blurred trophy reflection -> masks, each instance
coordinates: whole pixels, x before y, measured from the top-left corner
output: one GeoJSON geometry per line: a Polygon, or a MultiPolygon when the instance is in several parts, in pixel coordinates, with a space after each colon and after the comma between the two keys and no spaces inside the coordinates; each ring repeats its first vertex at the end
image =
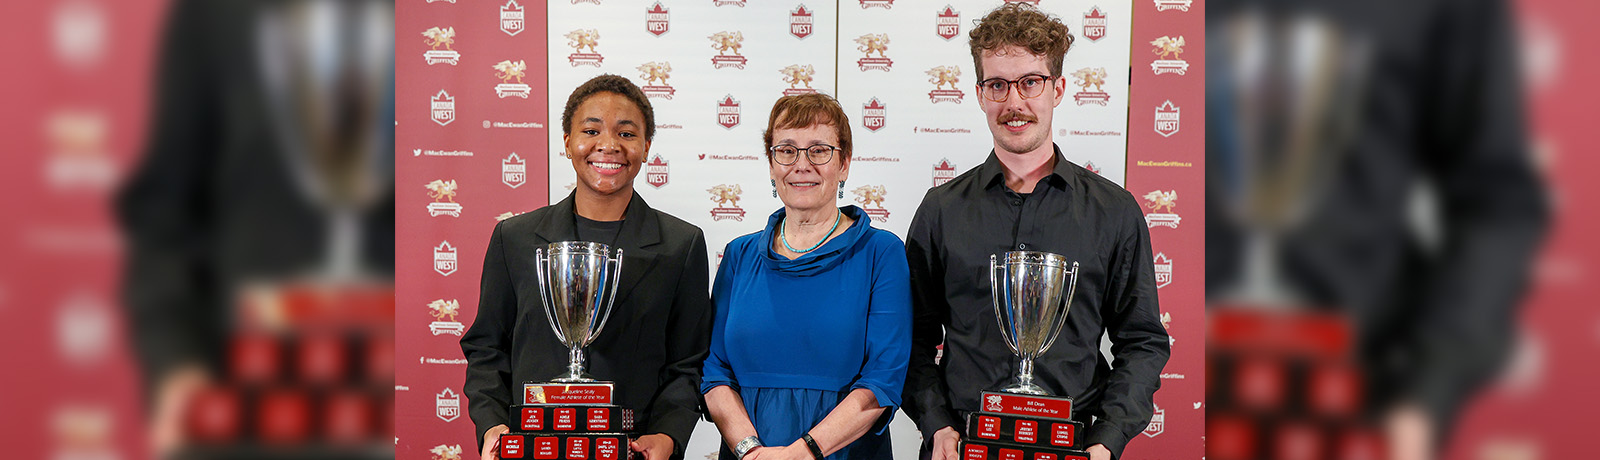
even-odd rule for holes
{"type": "Polygon", "coordinates": [[[1310,211],[1330,187],[1343,150],[1350,147],[1371,51],[1366,42],[1319,19],[1269,20],[1259,13],[1239,15],[1223,30],[1220,75],[1212,80],[1213,91],[1229,96],[1214,107],[1222,134],[1213,140],[1220,152],[1221,183],[1223,217],[1240,226],[1245,236],[1242,274],[1237,284],[1212,297],[1227,304],[1278,307],[1305,305],[1305,297],[1282,278],[1281,247],[1283,235],[1303,225],[1310,211]]]}

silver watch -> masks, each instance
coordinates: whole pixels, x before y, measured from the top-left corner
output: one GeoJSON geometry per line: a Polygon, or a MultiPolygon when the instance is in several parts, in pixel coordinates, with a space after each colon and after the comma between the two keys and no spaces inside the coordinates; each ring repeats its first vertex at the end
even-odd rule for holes
{"type": "Polygon", "coordinates": [[[741,459],[750,451],[757,447],[765,447],[757,436],[752,435],[743,439],[733,447],[733,452],[737,459],[741,459]]]}

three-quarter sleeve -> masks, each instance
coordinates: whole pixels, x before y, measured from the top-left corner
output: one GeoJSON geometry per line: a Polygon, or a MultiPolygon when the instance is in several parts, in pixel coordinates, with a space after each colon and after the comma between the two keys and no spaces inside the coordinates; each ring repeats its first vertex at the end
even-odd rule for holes
{"type": "Polygon", "coordinates": [[[700,391],[702,395],[717,386],[730,386],[737,390],[738,385],[730,365],[725,344],[725,332],[731,300],[731,285],[738,262],[737,257],[739,250],[734,247],[738,240],[725,246],[723,259],[718,267],[712,291],[711,300],[714,312],[709,351],[703,365],[700,391]]]}
{"type": "Polygon", "coordinates": [[[893,413],[900,406],[909,363],[911,343],[911,298],[909,273],[903,244],[893,235],[885,233],[878,236],[888,242],[874,246],[874,277],[869,298],[866,333],[866,352],[860,377],[852,384],[851,389],[864,388],[873,392],[879,406],[885,408],[885,415],[879,422],[878,434],[886,429],[893,413]]]}

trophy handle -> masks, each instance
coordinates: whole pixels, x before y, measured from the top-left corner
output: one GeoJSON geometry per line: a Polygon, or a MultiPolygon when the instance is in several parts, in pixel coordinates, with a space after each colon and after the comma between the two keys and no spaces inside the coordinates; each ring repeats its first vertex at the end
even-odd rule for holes
{"type": "Polygon", "coordinates": [[[1079,266],[1078,262],[1074,261],[1070,273],[1069,285],[1063,302],[1065,303],[1064,311],[1059,315],[1056,323],[1051,330],[1050,339],[1042,346],[1045,350],[1049,349],[1054,342],[1058,337],[1070,310],[1071,303],[1079,273],[1079,266]]]}
{"type": "Polygon", "coordinates": [[[1006,343],[1013,353],[1020,354],[1019,348],[1015,338],[1009,334],[1005,322],[1003,318],[1009,317],[1010,312],[1009,310],[1002,312],[1001,302],[1001,297],[1003,293],[1000,287],[1000,278],[1004,276],[1003,269],[998,263],[996,255],[991,254],[989,271],[991,279],[991,292],[994,305],[996,319],[1000,332],[1006,343]]]}
{"type": "Polygon", "coordinates": [[[607,260],[608,269],[607,272],[610,276],[610,287],[604,311],[598,323],[586,339],[585,343],[591,342],[594,338],[598,336],[614,310],[614,302],[616,293],[620,284],[622,263],[623,249],[617,248],[614,257],[607,260]]]}
{"type": "Polygon", "coordinates": [[[536,249],[535,262],[536,271],[539,283],[540,298],[548,322],[557,336],[557,340],[562,340],[565,336],[558,323],[554,318],[557,313],[555,310],[549,291],[548,278],[548,266],[549,262],[544,253],[543,249],[536,249]]]}

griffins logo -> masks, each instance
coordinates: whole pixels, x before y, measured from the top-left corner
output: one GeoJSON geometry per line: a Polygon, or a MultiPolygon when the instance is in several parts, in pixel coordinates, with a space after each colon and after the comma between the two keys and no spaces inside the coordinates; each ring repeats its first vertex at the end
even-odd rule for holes
{"type": "Polygon", "coordinates": [[[717,123],[727,129],[732,129],[740,123],[741,105],[739,101],[733,99],[731,95],[727,95],[721,100],[717,102],[717,123]]]}
{"type": "Polygon", "coordinates": [[[1180,57],[1186,44],[1183,36],[1173,38],[1169,36],[1163,36],[1149,43],[1155,47],[1151,51],[1160,57],[1151,63],[1151,67],[1155,75],[1170,73],[1175,73],[1179,75],[1184,75],[1190,65],[1180,57]]]}
{"type": "Polygon", "coordinates": [[[421,33],[425,38],[424,43],[430,46],[430,50],[424,53],[425,60],[428,65],[447,63],[451,65],[457,65],[461,54],[451,49],[456,34],[453,27],[433,27],[421,33]],[[445,50],[439,50],[442,45],[445,50]]]}
{"type": "Polygon", "coordinates": [[[455,104],[454,97],[450,96],[447,92],[442,89],[431,99],[431,119],[441,126],[447,125],[454,121],[455,117],[455,104]]]}
{"type": "Polygon", "coordinates": [[[454,273],[457,268],[457,249],[449,244],[448,241],[442,241],[441,244],[433,249],[434,270],[444,276],[448,276],[454,273]]]}
{"type": "Polygon", "coordinates": [[[711,57],[715,70],[727,67],[734,67],[743,70],[748,60],[740,54],[744,37],[740,31],[722,31],[707,37],[712,43],[712,48],[718,51],[718,55],[711,57]]]}
{"type": "Polygon", "coordinates": [[[744,210],[737,205],[743,190],[739,184],[720,184],[707,190],[711,195],[710,200],[718,204],[709,211],[714,221],[729,219],[737,221],[742,221],[745,214],[744,210]]]}
{"type": "Polygon", "coordinates": [[[430,217],[437,217],[443,215],[449,215],[453,217],[460,217],[462,206],[454,201],[458,184],[453,179],[448,181],[436,179],[424,185],[429,190],[428,194],[433,200],[427,207],[430,217]]]}
{"type": "Polygon", "coordinates": [[[647,97],[656,98],[672,99],[676,91],[668,82],[672,68],[669,62],[663,61],[659,62],[649,62],[635,68],[641,72],[640,77],[646,83],[641,86],[641,90],[647,97]]]}
{"type": "Polygon", "coordinates": [[[814,79],[813,76],[815,72],[812,65],[808,64],[804,65],[794,64],[779,70],[780,73],[784,75],[783,80],[790,86],[782,92],[785,96],[815,93],[818,92],[811,87],[811,83],[814,79]],[[803,84],[806,88],[799,88],[796,86],[803,84]]]}
{"type": "Polygon", "coordinates": [[[496,73],[496,77],[501,79],[501,83],[495,86],[495,92],[499,98],[514,96],[526,99],[531,92],[531,86],[523,83],[523,79],[526,75],[527,66],[524,60],[513,61],[505,60],[492,66],[496,73]],[[513,78],[516,82],[512,83],[513,78]]]}
{"type": "Polygon", "coordinates": [[[460,396],[447,387],[436,395],[436,416],[449,423],[459,417],[460,413],[460,396]]]}
{"type": "Polygon", "coordinates": [[[441,444],[430,449],[429,451],[432,456],[430,460],[462,460],[461,456],[463,449],[459,444],[451,446],[441,444]]]}
{"type": "Polygon", "coordinates": [[[1165,11],[1175,9],[1185,12],[1189,11],[1193,0],[1154,0],[1157,11],[1165,11]]]}
{"type": "Polygon", "coordinates": [[[746,3],[746,0],[714,0],[714,6],[718,7],[727,6],[733,6],[744,7],[746,3]]]}
{"type": "Polygon", "coordinates": [[[459,302],[455,299],[446,300],[438,299],[428,303],[429,313],[435,320],[429,324],[430,333],[434,336],[448,334],[461,337],[465,328],[463,324],[456,321],[456,317],[459,313],[459,302]]]}
{"type": "Polygon", "coordinates": [[[1111,96],[1102,89],[1108,74],[1105,68],[1084,68],[1071,73],[1081,90],[1074,95],[1075,102],[1080,106],[1087,104],[1107,105],[1111,96]],[[1093,91],[1089,90],[1092,85],[1093,91]]]}
{"type": "Polygon", "coordinates": [[[525,30],[525,9],[514,0],[509,0],[506,4],[500,8],[499,15],[500,29],[509,35],[514,36],[525,30]]]}
{"type": "Polygon", "coordinates": [[[525,160],[521,159],[514,151],[509,156],[502,161],[502,182],[506,185],[512,188],[517,188],[524,184],[526,179],[526,165],[525,160]]]}
{"type": "Polygon", "coordinates": [[[947,41],[951,40],[960,34],[960,13],[954,10],[953,7],[947,4],[945,8],[937,13],[935,23],[937,35],[947,41]]]}
{"type": "Polygon", "coordinates": [[[958,89],[959,79],[961,72],[958,66],[937,66],[925,72],[930,77],[929,82],[935,85],[935,89],[928,93],[931,103],[948,102],[960,104],[964,97],[964,93],[958,89]],[[950,89],[943,89],[947,84],[950,89]]]}
{"type": "Polygon", "coordinates": [[[669,180],[669,165],[667,161],[662,159],[660,155],[656,154],[646,165],[646,182],[650,185],[658,189],[667,184],[669,180]]]}
{"type": "Polygon", "coordinates": [[[1083,36],[1093,42],[1097,42],[1105,37],[1109,23],[1107,16],[1098,6],[1094,6],[1089,12],[1084,14],[1082,28],[1081,28],[1083,36]]]}
{"type": "Polygon", "coordinates": [[[868,33],[853,40],[858,44],[858,51],[863,52],[865,56],[858,61],[859,70],[864,71],[873,69],[888,71],[892,69],[893,60],[886,57],[885,52],[888,48],[890,41],[887,34],[876,34],[868,33]],[[879,56],[875,58],[871,56],[875,51],[879,56]]]}
{"type": "Polygon", "coordinates": [[[936,187],[945,184],[957,176],[957,170],[955,165],[946,158],[933,165],[932,172],[932,186],[936,187]]]}
{"type": "Polygon", "coordinates": [[[874,96],[868,103],[863,105],[863,126],[871,131],[875,132],[886,126],[886,105],[882,103],[874,96]]]}
{"type": "Polygon", "coordinates": [[[883,202],[887,193],[886,188],[881,185],[863,185],[851,191],[856,195],[856,202],[861,205],[865,213],[873,220],[881,223],[887,222],[890,212],[883,206],[883,202]]]}
{"type": "Polygon", "coordinates": [[[1182,218],[1171,210],[1176,204],[1177,197],[1175,190],[1164,191],[1157,190],[1144,194],[1145,205],[1151,212],[1145,215],[1148,227],[1162,226],[1177,229],[1182,218]],[[1158,212],[1164,210],[1166,212],[1158,212]]]}
{"type": "Polygon", "coordinates": [[[1175,134],[1180,130],[1181,112],[1181,108],[1176,106],[1169,99],[1156,108],[1154,126],[1155,131],[1165,137],[1170,137],[1175,134]]]}
{"type": "Polygon", "coordinates": [[[1161,434],[1164,430],[1165,411],[1153,403],[1154,411],[1150,423],[1143,432],[1144,435],[1152,438],[1161,434]]]}
{"type": "Polygon", "coordinates": [[[985,398],[985,411],[994,412],[999,412],[1003,410],[1002,403],[1002,397],[999,395],[987,395],[985,398]]]}
{"type": "Polygon", "coordinates": [[[603,61],[603,56],[597,52],[596,48],[600,35],[596,29],[576,29],[563,36],[568,39],[568,46],[573,48],[574,52],[568,55],[569,64],[574,67],[581,65],[588,65],[599,68],[603,61]],[[586,48],[589,52],[583,52],[586,48]]]}
{"type": "Polygon", "coordinates": [[[1158,253],[1154,258],[1153,262],[1156,286],[1158,289],[1170,284],[1173,279],[1173,267],[1172,260],[1168,258],[1162,253],[1158,253]]]}
{"type": "Polygon", "coordinates": [[[892,9],[893,0],[858,0],[862,9],[877,7],[887,9],[892,9]]]}
{"type": "Polygon", "coordinates": [[[813,15],[812,11],[807,9],[804,4],[800,4],[790,15],[790,34],[800,39],[804,39],[811,35],[813,28],[813,15]]]}
{"type": "Polygon", "coordinates": [[[669,31],[669,10],[663,6],[660,2],[656,2],[653,7],[646,9],[646,31],[656,36],[660,36],[669,31]]]}

